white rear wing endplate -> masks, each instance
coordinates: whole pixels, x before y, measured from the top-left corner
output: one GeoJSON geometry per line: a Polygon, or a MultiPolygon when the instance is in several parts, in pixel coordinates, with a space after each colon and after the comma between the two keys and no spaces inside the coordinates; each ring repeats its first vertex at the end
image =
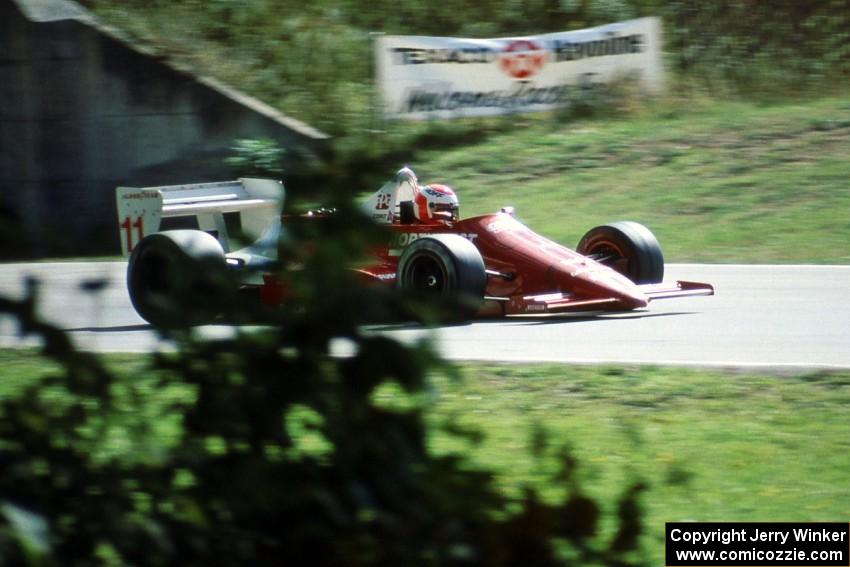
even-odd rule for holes
{"type": "Polygon", "coordinates": [[[121,246],[123,255],[129,255],[141,239],[150,234],[159,231],[163,218],[178,217],[195,217],[200,230],[214,232],[225,251],[230,251],[232,235],[228,234],[224,214],[238,212],[240,216],[242,233],[253,239],[257,238],[281,213],[284,191],[282,183],[277,180],[246,178],[233,181],[142,188],[120,187],[116,188],[116,199],[121,246]]]}
{"type": "Polygon", "coordinates": [[[401,201],[412,201],[417,193],[418,181],[414,172],[409,167],[405,167],[400,170],[363,204],[363,210],[371,219],[379,224],[392,224],[393,220],[399,216],[398,208],[401,201]]]}

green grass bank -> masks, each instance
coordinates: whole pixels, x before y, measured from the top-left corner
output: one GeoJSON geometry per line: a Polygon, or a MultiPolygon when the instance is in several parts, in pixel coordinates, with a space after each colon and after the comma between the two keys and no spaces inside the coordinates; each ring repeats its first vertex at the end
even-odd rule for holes
{"type": "Polygon", "coordinates": [[[659,238],[667,260],[730,263],[850,263],[850,97],[766,104],[668,101],[632,114],[559,123],[554,117],[512,118],[505,131],[494,133],[483,141],[453,149],[434,148],[417,152],[412,165],[423,182],[443,181],[458,190],[463,215],[492,213],[502,205],[515,205],[518,217],[538,232],[569,246],[575,246],[583,233],[594,225],[616,220],[636,220],[649,226],[659,238]]]}
{"type": "MultiPolygon", "coordinates": [[[[595,368],[558,365],[496,365],[460,364],[458,380],[438,371],[431,375],[429,391],[413,400],[386,386],[375,393],[373,403],[385,407],[425,407],[432,451],[464,455],[470,467],[482,466],[497,472],[500,489],[518,494],[528,486],[556,498],[565,488],[552,479],[560,468],[560,449],[567,448],[578,464],[577,476],[584,491],[603,505],[603,532],[612,528],[616,501],[626,486],[640,480],[649,486],[642,498],[644,530],[641,552],[650,564],[662,564],[665,521],[834,521],[850,514],[850,489],[847,485],[850,373],[826,373],[774,376],[667,368],[607,367],[595,368]],[[483,432],[479,443],[462,441],[443,432],[446,425],[483,432]]],[[[101,416],[109,424],[107,438],[97,440],[97,458],[157,461],[180,434],[180,407],[194,402],[191,387],[174,385],[164,388],[148,371],[145,357],[132,355],[105,355],[103,361],[123,379],[113,387],[114,394],[125,400],[120,413],[101,416]],[[153,437],[135,435],[135,423],[157,423],[153,437]]],[[[36,376],[60,372],[30,351],[1,350],[0,365],[5,371],[0,396],[11,397],[36,376]]],[[[301,441],[300,450],[322,452],[323,442],[307,433],[301,441]]],[[[41,392],[62,407],[64,393],[56,388],[41,392]]]]}

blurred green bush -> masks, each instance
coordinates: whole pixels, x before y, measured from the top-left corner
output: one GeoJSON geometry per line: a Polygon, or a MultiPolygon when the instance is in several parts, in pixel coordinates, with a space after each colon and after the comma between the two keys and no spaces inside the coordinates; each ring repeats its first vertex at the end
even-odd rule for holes
{"type": "MultiPolygon", "coordinates": [[[[602,536],[599,506],[578,483],[572,456],[540,437],[529,460],[557,455],[563,465],[552,482],[561,499],[543,498],[530,488],[522,498],[512,498],[497,490],[493,472],[471,466],[462,453],[436,454],[428,445],[433,432],[426,425],[428,373],[453,373],[425,344],[405,346],[395,340],[363,334],[360,324],[404,307],[394,291],[360,285],[347,266],[383,235],[370,227],[339,191],[323,196],[340,213],[326,221],[294,224],[282,246],[284,256],[310,250],[301,260],[303,268],[289,274],[292,295],[280,310],[265,313],[269,327],[237,329],[233,338],[203,341],[189,328],[167,333],[176,352],[151,355],[145,367],[116,374],[91,354],[76,351],[65,333],[35,317],[36,283],[22,299],[0,298],[0,313],[15,316],[23,334],[38,337],[44,345],[41,355],[59,364],[49,375],[29,377],[0,401],[0,565],[62,566],[117,565],[353,565],[506,565],[629,564],[642,557],[636,549],[641,527],[638,499],[643,485],[625,487],[613,530],[602,536]],[[347,340],[353,355],[342,358],[329,355],[332,340],[347,340]],[[394,391],[395,403],[387,404],[376,392],[394,391]]],[[[463,448],[480,441],[482,433],[444,426],[463,448]]]]}

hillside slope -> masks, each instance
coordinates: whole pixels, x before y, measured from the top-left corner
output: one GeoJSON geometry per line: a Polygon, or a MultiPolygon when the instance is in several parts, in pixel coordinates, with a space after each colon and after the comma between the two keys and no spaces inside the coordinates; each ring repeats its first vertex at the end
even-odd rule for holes
{"type": "Polygon", "coordinates": [[[762,106],[743,103],[715,103],[701,109],[647,111],[634,116],[559,125],[542,118],[516,123],[515,129],[464,148],[418,152],[412,165],[423,181],[443,181],[452,184],[460,194],[463,215],[492,212],[502,205],[515,205],[518,216],[537,231],[572,246],[588,228],[604,222],[629,219],[645,223],[658,235],[668,260],[683,261],[779,263],[798,262],[850,263],[850,97],[762,106]]]}
{"type": "MultiPolygon", "coordinates": [[[[594,0],[554,3],[541,0],[469,2],[450,0],[438,7],[413,0],[394,2],[320,0],[312,3],[220,0],[140,1],[82,0],[106,22],[122,28],[153,50],[234,84],[282,110],[336,135],[337,157],[327,187],[368,190],[407,162],[415,167],[423,180],[448,182],[459,190],[465,215],[491,211],[504,203],[517,206],[519,216],[540,232],[571,246],[595,224],[626,218],[644,222],[658,234],[668,260],[734,262],[850,262],[850,165],[850,97],[844,95],[850,70],[850,0],[816,3],[783,1],[763,5],[744,0],[693,3],[674,0],[594,0]],[[649,103],[627,101],[627,111],[614,113],[602,105],[591,110],[592,119],[575,119],[582,113],[566,112],[444,124],[377,124],[372,107],[371,33],[493,36],[569,29],[646,15],[663,17],[671,87],[666,99],[649,103]]],[[[287,171],[292,196],[311,184],[298,181],[299,172],[287,171]]]]}
{"type": "Polygon", "coordinates": [[[336,136],[357,136],[373,127],[373,68],[372,39],[375,34],[429,35],[465,37],[503,37],[577,29],[644,16],[661,17],[670,78],[694,83],[713,96],[783,97],[791,93],[816,93],[850,77],[850,0],[831,0],[827,2],[716,0],[709,2],[684,2],[677,0],[445,0],[437,4],[413,0],[315,0],[307,3],[293,0],[125,0],[79,0],[105,22],[127,32],[152,51],[234,85],[288,114],[336,136]]]}

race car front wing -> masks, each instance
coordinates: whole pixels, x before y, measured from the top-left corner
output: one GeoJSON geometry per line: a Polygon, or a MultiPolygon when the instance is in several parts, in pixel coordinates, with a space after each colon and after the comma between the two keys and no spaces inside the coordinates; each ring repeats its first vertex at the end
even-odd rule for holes
{"type": "MultiPolygon", "coordinates": [[[[635,309],[634,305],[623,305],[622,298],[613,297],[593,298],[580,298],[568,293],[547,294],[524,296],[519,295],[506,298],[486,298],[501,303],[504,315],[532,315],[577,312],[598,311],[614,311],[621,307],[625,310],[635,309]]],[[[645,284],[636,286],[644,296],[647,303],[659,299],[665,299],[691,296],[714,295],[714,288],[709,284],[698,282],[677,281],[655,284],[645,284]]]]}

